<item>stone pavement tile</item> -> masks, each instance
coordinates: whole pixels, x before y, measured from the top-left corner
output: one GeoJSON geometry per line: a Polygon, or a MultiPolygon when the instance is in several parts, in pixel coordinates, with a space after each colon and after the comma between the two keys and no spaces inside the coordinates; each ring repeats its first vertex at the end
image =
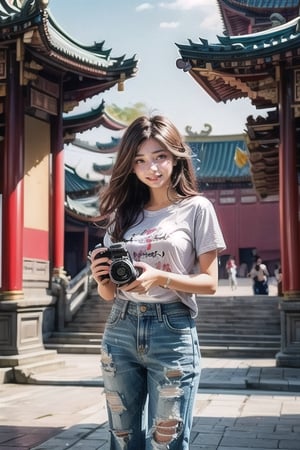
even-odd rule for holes
{"type": "Polygon", "coordinates": [[[259,389],[270,391],[278,390],[285,391],[289,391],[291,387],[289,382],[287,380],[275,379],[269,379],[263,380],[265,379],[261,378],[259,384],[259,389]]]}
{"type": "Polygon", "coordinates": [[[99,450],[97,449],[106,450],[103,448],[107,445],[108,429],[106,423],[101,425],[90,424],[90,427],[82,428],[82,425],[76,425],[52,438],[46,442],[42,444],[32,448],[31,450],[64,450],[67,448],[72,448],[72,450],[78,449],[89,450],[99,450]]]}
{"type": "Polygon", "coordinates": [[[61,430],[61,428],[40,427],[38,428],[32,427],[4,426],[0,426],[0,450],[24,449],[28,449],[37,444],[44,442],[48,440],[54,435],[58,434],[61,430]]]}
{"type": "Polygon", "coordinates": [[[206,448],[208,447],[217,448],[220,443],[222,439],[222,433],[218,433],[214,432],[215,433],[198,433],[196,437],[192,442],[193,446],[198,446],[198,448],[206,448]]]}
{"type": "Polygon", "coordinates": [[[210,450],[216,450],[219,448],[216,446],[208,446],[204,444],[202,447],[199,443],[195,445],[192,444],[190,447],[190,450],[197,450],[203,448],[201,449],[210,450]]]}
{"type": "MultiPolygon", "coordinates": [[[[241,447],[240,445],[237,445],[233,447],[231,446],[229,447],[221,445],[222,446],[219,446],[217,450],[251,450],[249,449],[257,450],[270,450],[270,447],[248,447],[250,446],[243,447],[245,446],[241,447]]],[[[280,450],[290,450],[287,448],[280,448],[280,450]]],[[[276,450],[278,448],[275,448],[271,447],[272,450],[276,450]]]]}
{"type": "Polygon", "coordinates": [[[285,377],[289,379],[295,379],[299,381],[300,377],[300,369],[298,368],[284,368],[284,377],[285,377]]]}
{"type": "MultiPolygon", "coordinates": [[[[211,384],[208,390],[200,389],[197,396],[191,449],[219,450],[272,449],[288,450],[290,448],[300,449],[300,395],[289,391],[270,392],[247,390],[213,389],[211,384]],[[261,441],[271,440],[276,447],[264,446],[261,441]],[[244,441],[249,431],[253,434],[247,446],[244,441]],[[231,446],[227,445],[225,438],[232,440],[231,446]],[[242,439],[234,444],[233,436],[242,439]],[[221,436],[219,443],[213,436],[221,436]],[[296,442],[296,448],[291,446],[296,442]]],[[[54,433],[42,440],[37,437],[34,446],[2,447],[0,442],[0,450],[65,450],[66,448],[88,450],[108,450],[107,438],[108,434],[105,400],[102,387],[83,386],[79,384],[75,385],[4,385],[0,386],[0,424],[14,427],[18,424],[36,430],[48,427],[54,433]]],[[[260,377],[263,369],[275,369],[274,360],[256,359],[246,360],[238,358],[203,358],[203,379],[212,382],[227,382],[231,379],[240,383],[250,373],[260,377]]],[[[75,376],[78,382],[81,378],[81,367],[84,367],[84,376],[92,380],[99,374],[98,357],[94,355],[90,357],[75,355],[69,358],[67,376],[72,380],[75,376]]],[[[293,370],[279,370],[283,378],[296,382],[293,370]]],[[[58,379],[63,379],[66,372],[59,370],[56,375],[58,379]]],[[[264,370],[265,379],[272,376],[272,370],[264,370]]]]}
{"type": "MultiPolygon", "coordinates": [[[[253,389],[260,389],[291,391],[300,392],[300,369],[292,368],[288,369],[276,368],[274,359],[224,358],[202,358],[202,375],[200,381],[200,389],[244,389],[248,388],[253,389]]],[[[66,363],[64,367],[56,371],[38,374],[34,382],[38,385],[44,385],[48,386],[55,385],[79,387],[103,387],[103,382],[99,365],[99,355],[64,355],[66,363]]]]}
{"type": "Polygon", "coordinates": [[[233,449],[237,447],[254,448],[260,448],[275,449],[279,448],[278,446],[279,440],[272,438],[267,440],[265,439],[260,439],[256,437],[251,437],[247,436],[238,438],[239,437],[227,437],[225,436],[220,443],[221,448],[224,446],[233,449]]]}
{"type": "Polygon", "coordinates": [[[284,448],[289,450],[290,449],[299,450],[299,441],[295,441],[282,439],[280,442],[280,447],[278,448],[282,449],[284,448]]]}
{"type": "MultiPolygon", "coordinates": [[[[247,393],[241,394],[229,394],[199,393],[197,397],[195,415],[192,433],[192,440],[190,450],[202,449],[209,450],[273,450],[277,449],[281,450],[300,449],[300,429],[299,420],[300,412],[294,414],[300,399],[295,395],[260,394],[252,395],[247,393]],[[273,409],[277,411],[273,414],[273,409]]],[[[106,441],[108,432],[107,423],[97,426],[94,422],[85,428],[75,426],[54,437],[47,442],[31,450],[64,450],[68,448],[75,450],[108,450],[108,445],[106,441]]]]}

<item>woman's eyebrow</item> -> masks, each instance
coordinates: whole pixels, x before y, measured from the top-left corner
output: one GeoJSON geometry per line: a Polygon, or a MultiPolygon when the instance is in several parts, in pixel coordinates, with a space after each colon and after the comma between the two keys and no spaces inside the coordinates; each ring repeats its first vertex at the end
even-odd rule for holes
{"type": "MultiPolygon", "coordinates": [[[[151,154],[155,154],[160,153],[164,151],[165,151],[167,150],[160,148],[162,149],[155,150],[152,152],[151,153],[151,154]]],[[[135,157],[145,156],[143,155],[145,154],[138,152],[140,153],[136,153],[135,157]]]]}

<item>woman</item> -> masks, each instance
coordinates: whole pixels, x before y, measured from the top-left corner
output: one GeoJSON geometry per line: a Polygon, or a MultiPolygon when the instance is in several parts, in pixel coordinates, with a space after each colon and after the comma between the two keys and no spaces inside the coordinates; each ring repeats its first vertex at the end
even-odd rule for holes
{"type": "Polygon", "coordinates": [[[269,273],[267,268],[265,264],[262,263],[262,260],[260,256],[257,256],[254,264],[250,272],[250,277],[252,278],[253,282],[253,291],[254,295],[269,295],[269,290],[268,281],[269,273]]]}
{"type": "Polygon", "coordinates": [[[197,332],[194,321],[197,314],[197,307],[194,294],[215,294],[218,278],[218,251],[224,249],[224,242],[212,204],[197,192],[190,151],[174,125],[166,118],[158,115],[150,118],[143,116],[136,119],[127,129],[122,139],[110,183],[101,200],[101,213],[109,219],[108,229],[104,238],[104,249],[94,249],[91,255],[92,274],[98,285],[98,293],[105,300],[114,302],[108,319],[102,342],[102,367],[111,435],[110,450],[156,450],[160,449],[183,450],[189,449],[195,397],[197,392],[200,374],[200,356],[197,332]],[[109,278],[111,257],[106,251],[115,242],[124,242],[136,266],[142,273],[133,281],[119,287],[109,278]]]}
{"type": "Polygon", "coordinates": [[[226,263],[226,269],[228,274],[229,284],[232,290],[237,289],[237,265],[236,265],[234,257],[230,256],[226,263]]]}

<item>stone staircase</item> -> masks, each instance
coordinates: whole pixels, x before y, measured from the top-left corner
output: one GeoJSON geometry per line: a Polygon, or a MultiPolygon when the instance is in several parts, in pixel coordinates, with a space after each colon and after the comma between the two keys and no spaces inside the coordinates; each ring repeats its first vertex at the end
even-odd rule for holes
{"type": "Polygon", "coordinates": [[[274,357],[280,349],[281,332],[280,329],[280,312],[278,308],[279,298],[270,296],[251,296],[247,297],[199,297],[199,314],[197,320],[197,328],[199,337],[201,352],[203,356],[224,356],[233,357],[237,356],[250,357],[274,357]]]}
{"type": "MultiPolygon", "coordinates": [[[[273,358],[280,349],[280,313],[278,307],[279,297],[268,296],[230,297],[206,297],[198,296],[199,314],[197,320],[197,326],[202,356],[225,357],[269,357],[273,358]]],[[[55,349],[59,353],[96,354],[100,353],[100,346],[105,323],[108,314],[112,303],[103,301],[96,294],[88,298],[78,311],[72,322],[68,324],[63,332],[55,332],[45,342],[45,349],[55,349]]]]}

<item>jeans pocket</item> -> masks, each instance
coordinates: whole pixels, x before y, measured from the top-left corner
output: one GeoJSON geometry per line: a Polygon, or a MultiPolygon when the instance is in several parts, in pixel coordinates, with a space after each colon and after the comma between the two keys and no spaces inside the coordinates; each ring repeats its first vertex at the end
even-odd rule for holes
{"type": "Polygon", "coordinates": [[[112,308],[111,312],[110,312],[106,322],[106,327],[108,328],[112,328],[118,324],[121,319],[122,312],[117,308],[113,307],[112,308]]]}
{"type": "Polygon", "coordinates": [[[163,316],[164,323],[167,329],[177,334],[190,334],[191,332],[191,328],[193,325],[193,320],[190,316],[189,314],[169,314],[163,316]]]}

